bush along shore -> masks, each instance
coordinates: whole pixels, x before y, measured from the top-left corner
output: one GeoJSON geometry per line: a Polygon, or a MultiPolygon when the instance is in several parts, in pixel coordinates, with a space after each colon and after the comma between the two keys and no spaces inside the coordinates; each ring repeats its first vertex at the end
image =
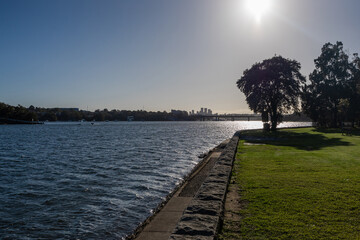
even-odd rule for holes
{"type": "Polygon", "coordinates": [[[331,129],[299,128],[297,129],[283,129],[276,132],[264,132],[260,130],[240,132],[241,134],[225,206],[225,216],[219,239],[360,239],[360,233],[360,133],[359,129],[354,129],[351,135],[343,134],[339,129],[331,129]]]}

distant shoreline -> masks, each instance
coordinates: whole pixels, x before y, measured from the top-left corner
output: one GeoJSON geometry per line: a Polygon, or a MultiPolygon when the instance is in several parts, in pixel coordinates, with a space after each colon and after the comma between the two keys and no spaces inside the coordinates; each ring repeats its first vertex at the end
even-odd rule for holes
{"type": "MultiPolygon", "coordinates": [[[[75,124],[79,124],[79,125],[83,123],[85,124],[104,123],[108,123],[129,122],[137,122],[135,123],[144,122],[238,122],[261,122],[261,120],[247,120],[243,119],[239,120],[207,120],[203,121],[197,120],[138,120],[128,121],[124,120],[108,121],[43,121],[28,121],[12,119],[1,119],[0,117],[0,125],[32,125],[51,124],[62,123],[75,124]]],[[[288,121],[284,121],[281,123],[294,122],[307,122],[309,123],[313,121],[295,120],[290,120],[288,121]]]]}
{"type": "MultiPolygon", "coordinates": [[[[0,118],[7,119],[20,120],[19,124],[24,124],[32,122],[58,122],[56,121],[67,122],[69,121],[74,122],[90,122],[94,121],[98,122],[109,121],[207,121],[246,120],[251,121],[258,120],[262,120],[260,114],[241,114],[237,113],[217,114],[199,112],[199,113],[190,112],[182,110],[171,110],[171,112],[162,111],[126,110],[107,110],[107,109],[92,111],[79,110],[78,108],[42,108],[31,106],[28,108],[18,105],[19,106],[13,106],[0,102],[0,118]]],[[[303,122],[311,120],[302,113],[298,114],[285,115],[282,120],[286,121],[303,122]]],[[[18,123],[14,121],[6,121],[7,124],[18,123]]]]}
{"type": "Polygon", "coordinates": [[[15,124],[21,125],[28,124],[32,125],[37,124],[44,124],[44,122],[38,121],[30,121],[22,120],[7,118],[0,118],[0,125],[17,125],[15,124]]]}

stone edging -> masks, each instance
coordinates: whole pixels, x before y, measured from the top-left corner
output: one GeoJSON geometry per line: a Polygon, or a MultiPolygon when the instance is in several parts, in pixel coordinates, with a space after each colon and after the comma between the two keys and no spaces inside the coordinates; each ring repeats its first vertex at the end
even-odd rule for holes
{"type": "Polygon", "coordinates": [[[236,132],[221,154],[218,160],[206,179],[184,212],[177,226],[169,239],[175,240],[186,239],[191,239],[208,240],[213,239],[216,237],[223,215],[224,205],[226,193],[238,144],[240,132],[236,132]]]}
{"type": "Polygon", "coordinates": [[[212,152],[216,151],[216,150],[224,148],[226,144],[223,141],[222,143],[210,150],[206,153],[203,154],[204,156],[201,161],[199,161],[196,165],[183,179],[165,198],[156,208],[152,210],[153,214],[151,215],[136,227],[136,229],[134,230],[128,235],[123,238],[126,240],[132,240],[136,238],[141,232],[145,227],[146,225],[150,223],[153,219],[163,208],[169,200],[173,197],[175,193],[185,185],[196,171],[202,167],[204,163],[206,163],[208,156],[210,156],[212,152]]]}

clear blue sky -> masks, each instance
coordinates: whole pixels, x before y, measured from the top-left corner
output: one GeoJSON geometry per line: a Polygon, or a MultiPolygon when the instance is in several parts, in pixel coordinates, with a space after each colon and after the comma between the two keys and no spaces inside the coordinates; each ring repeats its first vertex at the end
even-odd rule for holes
{"type": "Polygon", "coordinates": [[[260,22],[255,18],[255,14],[246,7],[245,0],[63,0],[7,0],[0,0],[0,101],[14,105],[50,107],[77,107],[84,109],[94,110],[99,108],[136,110],[140,109],[160,111],[174,109],[191,110],[206,106],[216,112],[249,112],[244,97],[236,87],[236,80],[241,77],[243,71],[254,63],[278,54],[288,58],[297,59],[302,65],[302,73],[307,76],[314,69],[313,60],[319,56],[322,45],[327,42],[342,41],[349,53],[360,52],[360,0],[271,0],[271,6],[262,14],[260,22]]]}

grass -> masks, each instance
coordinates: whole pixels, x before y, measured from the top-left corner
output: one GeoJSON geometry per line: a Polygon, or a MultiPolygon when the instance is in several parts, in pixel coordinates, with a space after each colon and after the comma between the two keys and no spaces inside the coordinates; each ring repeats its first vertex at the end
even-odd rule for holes
{"type": "Polygon", "coordinates": [[[240,220],[236,221],[232,218],[226,217],[219,239],[360,239],[360,137],[357,132],[352,136],[344,136],[337,130],[325,131],[308,128],[278,130],[278,132],[265,134],[261,131],[247,131],[242,134],[238,147],[231,184],[238,186],[240,210],[234,214],[240,215],[240,220]]]}

